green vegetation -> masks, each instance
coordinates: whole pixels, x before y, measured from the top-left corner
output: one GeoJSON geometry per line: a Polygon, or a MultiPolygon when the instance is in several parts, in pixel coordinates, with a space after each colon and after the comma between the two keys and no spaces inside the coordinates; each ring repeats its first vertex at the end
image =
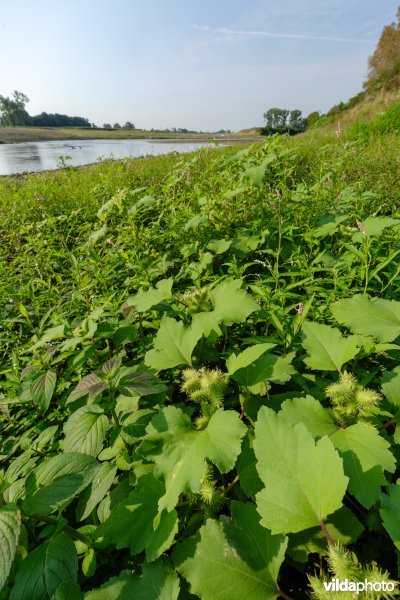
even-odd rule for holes
{"type": "Polygon", "coordinates": [[[296,137],[276,136],[247,148],[204,149],[191,155],[104,162],[91,167],[0,180],[0,342],[0,597],[15,600],[82,598],[86,600],[190,600],[331,597],[324,586],[332,577],[390,582],[397,580],[398,516],[400,301],[398,162],[400,135],[377,127],[366,136],[350,130],[325,136],[319,131],[296,137]]]}

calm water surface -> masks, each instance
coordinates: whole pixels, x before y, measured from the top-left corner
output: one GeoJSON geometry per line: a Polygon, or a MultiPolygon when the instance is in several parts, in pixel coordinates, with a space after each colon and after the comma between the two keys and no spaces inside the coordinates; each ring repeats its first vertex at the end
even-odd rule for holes
{"type": "Polygon", "coordinates": [[[163,154],[173,152],[189,152],[208,144],[204,142],[184,142],[168,141],[156,142],[152,140],[72,140],[33,142],[29,142],[10,144],[0,144],[0,175],[7,175],[28,172],[55,169],[61,166],[62,156],[66,165],[78,166],[93,163],[101,159],[108,158],[120,159],[121,158],[163,154]],[[65,158],[69,155],[70,159],[65,158]]]}

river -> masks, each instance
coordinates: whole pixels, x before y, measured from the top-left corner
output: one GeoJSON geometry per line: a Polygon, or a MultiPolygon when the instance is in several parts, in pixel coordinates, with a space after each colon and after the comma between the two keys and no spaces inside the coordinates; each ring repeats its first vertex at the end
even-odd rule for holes
{"type": "Polygon", "coordinates": [[[119,159],[127,157],[136,157],[150,155],[156,155],[174,152],[189,152],[207,145],[207,142],[180,142],[173,140],[164,140],[160,142],[142,139],[125,139],[123,140],[65,140],[15,143],[11,144],[0,144],[0,175],[7,175],[56,169],[65,165],[78,166],[94,163],[102,159],[109,158],[119,159]]]}

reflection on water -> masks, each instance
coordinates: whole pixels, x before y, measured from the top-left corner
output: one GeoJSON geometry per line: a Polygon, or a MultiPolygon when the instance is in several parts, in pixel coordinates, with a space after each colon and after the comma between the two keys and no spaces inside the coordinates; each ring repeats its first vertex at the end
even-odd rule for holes
{"type": "Polygon", "coordinates": [[[11,144],[0,144],[0,176],[33,171],[39,171],[58,168],[64,165],[78,166],[93,163],[102,158],[121,158],[163,154],[173,152],[189,152],[208,145],[204,142],[191,142],[185,143],[173,141],[156,142],[148,140],[61,140],[63,141],[30,142],[11,144]]]}

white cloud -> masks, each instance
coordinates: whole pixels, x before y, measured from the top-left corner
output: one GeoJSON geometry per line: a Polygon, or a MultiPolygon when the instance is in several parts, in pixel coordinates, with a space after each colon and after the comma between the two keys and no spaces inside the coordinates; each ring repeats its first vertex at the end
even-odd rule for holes
{"type": "Polygon", "coordinates": [[[239,30],[226,27],[215,27],[194,25],[193,27],[198,30],[215,34],[248,37],[256,37],[279,38],[319,41],[342,43],[355,43],[368,44],[375,43],[375,41],[370,39],[360,38],[335,37],[327,36],[317,36],[305,34],[283,33],[279,33],[260,30],[239,30]]]}

